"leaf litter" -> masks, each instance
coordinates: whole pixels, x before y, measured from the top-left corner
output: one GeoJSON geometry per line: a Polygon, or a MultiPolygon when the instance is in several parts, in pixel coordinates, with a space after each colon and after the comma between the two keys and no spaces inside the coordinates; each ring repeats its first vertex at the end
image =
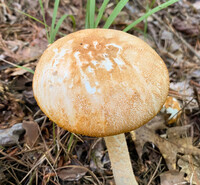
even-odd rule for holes
{"type": "MultiPolygon", "coordinates": [[[[109,158],[103,139],[91,138],[77,135],[73,136],[55,125],[41,112],[34,99],[32,89],[32,74],[23,69],[16,68],[4,61],[23,66],[34,70],[39,58],[48,45],[44,27],[40,24],[21,14],[16,9],[25,12],[42,21],[42,16],[38,1],[23,0],[10,3],[2,1],[3,6],[0,10],[0,93],[0,133],[7,133],[8,138],[15,138],[11,144],[0,144],[0,179],[2,184],[32,184],[114,184],[109,158]],[[19,132],[13,130],[20,123],[19,132]]],[[[141,184],[159,184],[164,185],[181,184],[200,184],[200,167],[199,163],[200,153],[200,45],[199,37],[200,29],[200,16],[199,1],[183,0],[161,11],[147,19],[147,34],[144,33],[145,22],[138,24],[130,33],[142,38],[156,50],[165,62],[169,70],[170,82],[169,100],[158,115],[146,125],[126,135],[131,158],[137,181],[141,184]]],[[[146,12],[147,2],[135,0],[128,3],[114,22],[112,28],[122,30],[134,20],[146,12]]],[[[69,0],[62,0],[59,7],[58,18],[67,13],[74,15],[77,23],[76,31],[84,28],[85,1],[69,0]]],[[[66,19],[63,23],[56,39],[74,31],[70,20],[66,19]]],[[[45,5],[47,24],[51,23],[53,6],[53,2],[47,1],[45,5]]],[[[111,0],[105,14],[105,20],[112,11],[116,2],[111,0]]],[[[101,6],[101,1],[97,1],[97,8],[101,6]]]]}

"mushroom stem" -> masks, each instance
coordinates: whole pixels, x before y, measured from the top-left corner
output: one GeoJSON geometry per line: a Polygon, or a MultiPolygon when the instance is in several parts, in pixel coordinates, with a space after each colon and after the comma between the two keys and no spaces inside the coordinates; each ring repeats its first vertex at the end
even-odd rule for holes
{"type": "Polygon", "coordinates": [[[105,137],[104,137],[108,151],[110,160],[116,185],[138,185],[138,184],[133,173],[133,171],[132,167],[128,150],[126,142],[125,135],[123,134],[118,135],[105,137]]]}

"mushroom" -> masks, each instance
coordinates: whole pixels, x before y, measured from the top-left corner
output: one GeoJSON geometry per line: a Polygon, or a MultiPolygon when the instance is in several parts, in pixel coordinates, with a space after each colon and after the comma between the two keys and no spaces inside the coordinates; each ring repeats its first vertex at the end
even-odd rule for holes
{"type": "Polygon", "coordinates": [[[137,184],[132,168],[125,138],[124,133],[136,129],[151,120],[159,111],[162,107],[167,97],[169,85],[169,78],[167,69],[163,61],[153,49],[142,40],[130,34],[120,31],[108,29],[86,29],[68,35],[58,40],[48,47],[41,57],[35,71],[33,82],[33,89],[35,98],[42,111],[53,121],[63,128],[73,133],[96,137],[105,137],[106,146],[107,146],[114,176],[117,185],[137,184]]]}

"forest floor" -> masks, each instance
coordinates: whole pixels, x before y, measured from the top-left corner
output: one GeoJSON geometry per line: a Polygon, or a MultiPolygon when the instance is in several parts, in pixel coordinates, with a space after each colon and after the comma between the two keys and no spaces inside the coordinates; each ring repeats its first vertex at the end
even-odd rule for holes
{"type": "MultiPolygon", "coordinates": [[[[34,70],[41,55],[48,45],[44,26],[18,11],[22,11],[42,21],[41,9],[38,1],[26,0],[1,0],[0,7],[0,184],[72,184],[114,184],[114,181],[108,154],[103,138],[94,138],[72,134],[60,128],[50,121],[38,107],[33,96],[32,85],[33,74],[24,69],[15,66],[19,65],[34,70]]],[[[151,16],[145,21],[139,24],[128,33],[138,36],[155,49],[165,62],[168,68],[170,77],[170,88],[168,100],[165,105],[165,109],[146,125],[126,135],[134,172],[140,185],[154,185],[193,184],[200,185],[200,25],[200,1],[181,0],[173,5],[151,16]]],[[[73,32],[84,28],[86,1],[74,0],[61,0],[58,13],[58,18],[67,13],[75,16],[76,24],[75,31],[70,19],[66,19],[61,26],[60,31],[56,39],[73,32]]],[[[122,30],[129,24],[145,13],[148,1],[135,0],[128,3],[112,25],[112,29],[122,30]]],[[[53,1],[45,1],[46,23],[51,24],[53,8],[53,1]]],[[[111,0],[104,16],[105,19],[110,15],[117,2],[111,0]]],[[[103,1],[99,0],[97,4],[98,9],[103,1]]],[[[158,0],[154,6],[162,2],[158,0]]],[[[99,27],[103,27],[102,21],[99,27]]]]}

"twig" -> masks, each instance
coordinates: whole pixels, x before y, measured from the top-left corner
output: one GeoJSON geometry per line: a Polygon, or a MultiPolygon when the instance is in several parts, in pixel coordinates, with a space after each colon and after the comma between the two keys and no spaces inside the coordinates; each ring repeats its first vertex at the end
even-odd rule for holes
{"type": "MultiPolygon", "coordinates": [[[[0,149],[0,154],[4,155],[6,158],[9,158],[13,160],[22,165],[27,167],[27,163],[26,165],[24,162],[22,162],[14,157],[11,156],[7,154],[1,150],[0,149]]],[[[0,157],[0,159],[1,159],[1,158],[0,157]]]]}
{"type": "Polygon", "coordinates": [[[150,185],[157,172],[162,160],[162,158],[161,156],[158,164],[154,172],[149,181],[147,185],[150,185]]]}

